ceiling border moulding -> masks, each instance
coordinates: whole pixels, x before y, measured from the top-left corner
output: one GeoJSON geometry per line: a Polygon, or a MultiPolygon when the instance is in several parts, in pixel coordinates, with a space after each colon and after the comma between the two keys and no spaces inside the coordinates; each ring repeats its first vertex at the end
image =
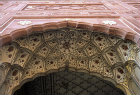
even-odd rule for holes
{"type": "Polygon", "coordinates": [[[122,29],[117,28],[108,26],[106,25],[98,24],[94,24],[82,22],[74,21],[70,20],[67,20],[63,21],[53,22],[41,24],[35,25],[31,25],[25,28],[19,29],[18,29],[14,31],[8,32],[10,33],[2,36],[0,36],[0,42],[1,42],[0,44],[1,46],[9,42],[10,42],[15,39],[25,35],[28,35],[33,32],[44,32],[46,30],[51,29],[55,29],[68,27],[75,28],[86,29],[92,31],[97,31],[105,33],[105,34],[117,36],[121,38],[130,40],[134,42],[139,46],[140,46],[140,35],[135,33],[126,31],[122,29]]]}

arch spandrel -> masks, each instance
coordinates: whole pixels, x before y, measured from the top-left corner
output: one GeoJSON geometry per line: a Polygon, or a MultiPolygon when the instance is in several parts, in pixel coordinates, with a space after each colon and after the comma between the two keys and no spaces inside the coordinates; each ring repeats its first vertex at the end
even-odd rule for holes
{"type": "Polygon", "coordinates": [[[5,83],[0,84],[1,88],[0,94],[4,95],[10,95],[13,93],[14,89],[18,87],[26,80],[32,79],[33,78],[38,75],[43,73],[44,74],[47,72],[57,71],[63,68],[68,68],[71,70],[73,70],[81,72],[87,72],[91,74],[96,74],[108,79],[113,80],[117,87],[121,88],[126,94],[127,95],[131,95],[131,91],[129,89],[128,83],[130,76],[128,76],[126,65],[125,62],[131,60],[136,60],[134,56],[130,55],[133,53],[135,54],[135,52],[136,44],[133,42],[128,40],[124,40],[115,36],[108,35],[97,31],[93,31],[79,28],[73,28],[65,27],[67,28],[54,29],[46,30],[48,31],[38,33],[38,32],[30,34],[30,35],[18,38],[12,41],[12,42],[2,46],[1,49],[1,53],[2,57],[1,62],[3,64],[6,62],[10,64],[10,68],[6,74],[5,73],[6,78],[4,82],[5,83]],[[4,87],[5,88],[7,89],[3,91],[4,87]]]}

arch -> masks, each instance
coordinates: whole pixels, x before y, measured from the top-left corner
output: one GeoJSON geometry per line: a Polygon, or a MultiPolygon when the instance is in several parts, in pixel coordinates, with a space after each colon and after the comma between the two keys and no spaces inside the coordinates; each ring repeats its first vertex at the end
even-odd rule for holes
{"type": "MultiPolygon", "coordinates": [[[[26,30],[28,29],[31,31],[27,33],[24,28],[19,32],[11,32],[13,38],[11,43],[11,40],[7,40],[3,42],[0,50],[1,58],[0,62],[4,64],[6,62],[10,64],[10,66],[6,67],[4,71],[2,71],[6,77],[4,82],[0,84],[1,89],[0,94],[5,95],[12,95],[14,89],[22,84],[27,79],[34,78],[38,75],[44,74],[47,72],[51,72],[54,70],[58,71],[59,69],[68,68],[71,70],[81,72],[87,72],[91,74],[96,74],[101,76],[105,79],[108,79],[116,84],[116,86],[123,90],[127,95],[131,95],[131,91],[129,90],[128,83],[130,76],[128,76],[126,67],[125,62],[131,60],[136,60],[135,57],[136,54],[134,49],[138,48],[135,43],[127,39],[123,40],[122,38],[105,33],[109,30],[113,28],[108,29],[107,27],[103,26],[96,26],[99,28],[94,27],[93,31],[88,25],[83,26],[83,24],[79,24],[75,27],[55,27],[48,24],[44,24],[45,29],[40,27],[35,26],[31,26],[32,28],[28,27],[26,30]],[[133,55],[129,54],[133,52],[133,55]]],[[[62,26],[65,22],[61,23],[56,24],[62,26]]],[[[120,34],[117,35],[121,36],[120,34]]],[[[73,26],[73,24],[70,25],[73,26]]]]}
{"type": "Polygon", "coordinates": [[[34,92],[35,91],[34,95],[38,94],[35,92],[42,93],[50,95],[53,92],[49,92],[51,91],[46,89],[46,88],[51,89],[53,88],[55,93],[52,94],[57,94],[59,93],[64,94],[64,93],[66,89],[67,92],[65,94],[69,94],[69,92],[74,92],[72,93],[78,94],[78,93],[82,94],[82,92],[84,92],[88,94],[92,93],[97,94],[98,92],[102,92],[104,95],[107,92],[109,94],[113,93],[115,95],[124,95],[121,90],[115,87],[116,86],[109,81],[111,80],[104,79],[96,75],[97,76],[91,75],[88,74],[90,73],[72,71],[67,69],[65,69],[55,72],[55,71],[50,73],[46,75],[37,76],[37,77],[30,81],[22,85],[19,89],[15,91],[14,95],[23,94],[19,92],[21,89],[25,89],[27,88],[25,87],[29,87],[28,91],[27,92],[29,91],[29,93],[26,93],[26,90],[24,94],[29,94],[31,92],[33,94],[32,92],[34,92]],[[63,88],[64,90],[61,92],[57,89],[59,88],[63,88]],[[32,88],[36,87],[39,88],[35,90],[31,91],[32,88]],[[43,87],[43,89],[42,90],[38,90],[42,85],[43,87]],[[78,88],[77,87],[81,88],[80,91],[76,89],[78,88]],[[112,89],[108,90],[110,89],[107,90],[108,87],[112,89]],[[28,86],[24,86],[28,84],[28,86]],[[18,94],[16,93],[18,90],[18,94]],[[48,84],[49,86],[49,87],[47,86],[48,84]],[[95,88],[97,87],[98,89],[95,88]],[[45,89],[44,87],[45,85],[45,89]],[[112,92],[116,92],[114,93],[112,92]],[[52,79],[54,80],[51,80],[52,79]],[[72,89],[73,88],[75,89],[72,89]]]}

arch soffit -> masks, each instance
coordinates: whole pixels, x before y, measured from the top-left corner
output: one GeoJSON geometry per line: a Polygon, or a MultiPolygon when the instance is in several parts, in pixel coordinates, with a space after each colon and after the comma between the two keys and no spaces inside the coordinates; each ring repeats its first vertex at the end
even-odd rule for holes
{"type": "MultiPolygon", "coordinates": [[[[7,60],[7,59],[2,60],[2,62],[7,62],[7,64],[4,63],[2,64],[4,69],[5,79],[2,79],[7,83],[3,83],[2,88],[9,87],[8,91],[3,92],[6,93],[10,95],[9,93],[13,93],[13,90],[18,87],[22,85],[19,85],[26,80],[33,78],[34,78],[40,74],[37,73],[41,73],[49,71],[56,70],[60,68],[66,68],[68,64],[70,70],[75,70],[80,72],[83,71],[90,72],[91,74],[96,73],[102,76],[107,79],[114,80],[116,81],[114,81],[118,86],[120,88],[124,91],[124,88],[127,95],[129,95],[130,94],[127,82],[129,81],[128,78],[127,73],[126,75],[127,70],[124,63],[129,60],[135,60],[134,54],[134,56],[130,55],[130,51],[134,52],[133,47],[137,48],[136,44],[131,41],[127,40],[124,40],[120,39],[123,38],[127,38],[126,34],[125,37],[119,34],[117,34],[119,30],[122,31],[118,33],[123,33],[122,30],[114,28],[110,28],[107,26],[100,25],[96,25],[90,26],[89,24],[81,23],[77,24],[76,22],[69,22],[63,21],[65,22],[54,23],[50,23],[46,24],[27,27],[26,29],[16,30],[18,31],[11,32],[12,39],[6,41],[1,44],[5,46],[4,44],[13,40],[13,44],[11,46],[15,47],[13,48],[19,51],[15,52],[14,50],[13,54],[17,56],[7,60]],[[62,56],[60,55],[60,59],[61,60],[57,60],[57,54],[59,55],[58,53],[53,52],[48,55],[55,55],[52,57],[56,58],[56,60],[51,58],[51,57],[47,60],[42,59],[43,55],[39,57],[38,53],[32,53],[39,49],[30,49],[26,47],[22,46],[23,45],[16,40],[22,37],[22,36],[26,36],[28,35],[27,39],[32,40],[33,40],[35,36],[39,34],[43,34],[44,35],[42,31],[51,31],[63,29],[65,32],[66,27],[71,27],[67,29],[77,31],[79,28],[79,32],[81,30],[86,30],[86,35],[85,32],[80,32],[84,34],[83,35],[81,40],[82,40],[84,44],[87,44],[87,47],[92,48],[88,50],[87,49],[86,47],[82,46],[84,47],[89,58],[83,57],[79,58],[75,60],[75,57],[74,60],[71,56],[68,58],[61,58],[62,56]],[[106,43],[102,43],[94,41],[96,43],[87,43],[86,40],[91,40],[89,39],[88,39],[91,32],[89,31],[97,31],[95,32],[94,33],[94,37],[96,33],[97,39],[104,39],[106,40],[102,41],[106,43]],[[113,39],[112,41],[112,45],[107,45],[111,40],[107,40],[112,37],[105,34],[109,34],[113,33],[109,31],[114,31],[115,35],[122,38],[117,38],[119,37],[112,36],[115,40],[113,45],[113,39]],[[23,53],[27,53],[24,55],[27,55],[23,60],[17,57],[19,56],[21,57],[23,53]],[[28,67],[28,64],[23,64],[26,63],[30,63],[30,62],[35,66],[28,67]],[[100,47],[99,44],[106,44],[107,46],[100,47]],[[89,52],[91,51],[98,51],[96,56],[92,56],[97,53],[93,52],[89,52]],[[28,70],[32,69],[35,68],[33,72],[32,70],[28,72],[28,70]],[[94,69],[94,65],[97,66],[96,70],[94,69]],[[33,56],[28,60],[27,60],[29,56],[33,56]],[[124,56],[124,55],[128,55],[129,57],[124,56]],[[46,61],[48,65],[46,67],[46,61]],[[24,80],[20,81],[18,81],[22,79],[24,80]],[[32,38],[30,35],[33,35],[32,38]],[[15,58],[12,62],[12,59],[15,58]],[[104,32],[104,34],[102,33],[100,32],[104,32]],[[101,55],[103,54],[104,56],[101,55]],[[118,56],[113,56],[116,55],[118,56]],[[20,62],[23,61],[25,62],[20,62]],[[44,64],[39,64],[42,63],[44,64]],[[88,64],[90,65],[85,65],[88,64]],[[42,68],[37,68],[40,67],[42,68]]],[[[69,45],[70,41],[69,39],[67,40],[63,40],[59,42],[61,44],[57,47],[62,47],[62,45],[64,49],[60,52],[63,52],[63,56],[68,54],[66,50],[69,45]],[[66,45],[65,47],[63,46],[66,45]]],[[[50,41],[47,45],[45,43],[46,49],[50,47],[55,50],[51,44],[53,45],[54,44],[50,41]]],[[[42,37],[38,36],[36,40],[41,41],[42,37]]],[[[40,44],[40,50],[43,46],[45,44],[40,44]]],[[[7,34],[4,38],[8,39],[10,38],[5,38],[9,36],[7,34]]],[[[32,42],[27,44],[29,45],[33,45],[32,42]]],[[[6,47],[10,50],[11,50],[10,47],[6,47]]],[[[8,55],[4,55],[5,58],[8,55]]],[[[47,32],[48,34],[51,32],[47,32]]],[[[61,36],[61,32],[60,35],[58,36],[61,36]]],[[[94,38],[91,39],[94,40],[94,38]]],[[[14,55],[9,55],[12,56],[14,55]]]]}

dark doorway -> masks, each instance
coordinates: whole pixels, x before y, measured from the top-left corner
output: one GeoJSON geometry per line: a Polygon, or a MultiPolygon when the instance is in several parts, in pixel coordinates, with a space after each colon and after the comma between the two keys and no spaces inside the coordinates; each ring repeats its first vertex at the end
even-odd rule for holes
{"type": "Polygon", "coordinates": [[[61,72],[57,72],[49,74],[46,76],[42,76],[37,78],[32,81],[26,83],[18,90],[13,94],[15,95],[125,95],[121,90],[117,88],[110,82],[102,79],[96,76],[93,76],[86,73],[75,72],[71,71],[59,71],[61,72]]]}

